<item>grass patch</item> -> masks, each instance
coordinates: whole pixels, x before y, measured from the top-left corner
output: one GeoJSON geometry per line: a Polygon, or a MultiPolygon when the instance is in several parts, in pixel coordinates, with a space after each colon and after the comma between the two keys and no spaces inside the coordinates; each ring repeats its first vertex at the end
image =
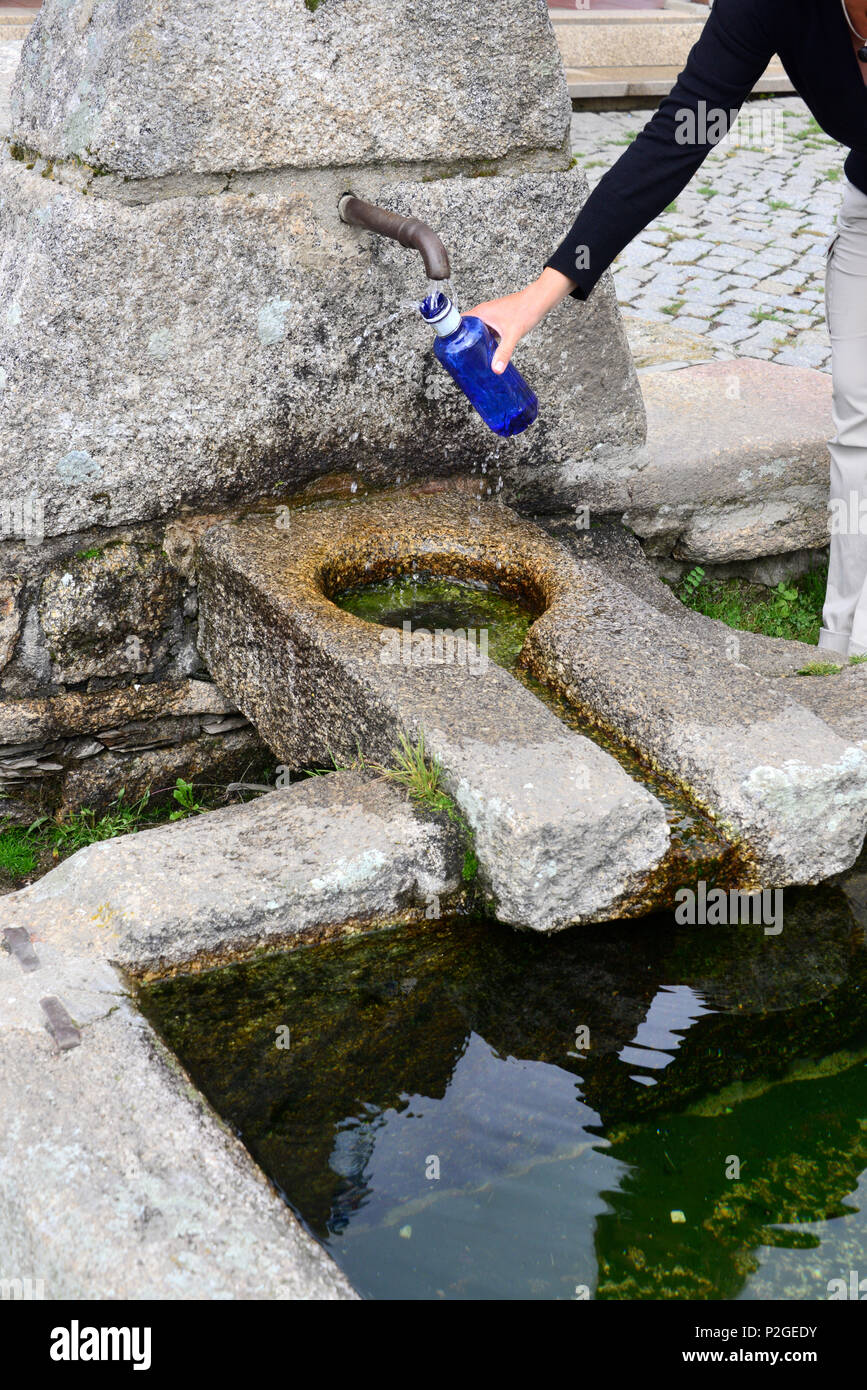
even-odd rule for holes
{"type": "Polygon", "coordinates": [[[479,863],[475,849],[474,832],[444,785],[444,770],[438,758],[427,753],[422,731],[413,745],[405,733],[401,731],[398,747],[392,750],[392,767],[377,769],[385,779],[403,788],[415,808],[436,815],[444,815],[459,827],[465,841],[465,850],[462,865],[462,879],[467,884],[474,882],[478,875],[479,863]]]}
{"type": "Polygon", "coordinates": [[[443,785],[444,771],[438,757],[428,757],[425,745],[424,734],[420,733],[415,744],[411,744],[406,734],[402,732],[399,737],[399,746],[392,750],[392,766],[382,769],[383,778],[403,787],[413,805],[432,814],[445,814],[452,820],[462,819],[453,800],[443,785]]]}
{"type": "Polygon", "coordinates": [[[685,300],[679,300],[662,307],[661,312],[674,317],[680,310],[686,302],[685,300]]]}
{"type": "Polygon", "coordinates": [[[21,878],[33,872],[37,868],[38,859],[35,847],[28,838],[28,831],[16,827],[0,834],[0,872],[12,878],[21,878]]]}
{"type": "Polygon", "coordinates": [[[827,565],[810,571],[796,580],[782,582],[772,589],[740,579],[712,579],[707,577],[702,567],[695,567],[673,588],[683,603],[703,615],[720,620],[734,629],[813,644],[818,642],[827,576],[827,565]]]}
{"type": "MultiPolygon", "coordinates": [[[[205,791],[178,777],[173,788],[145,793],[136,800],[128,799],[123,789],[104,811],[85,808],[65,814],[39,816],[27,827],[0,821],[0,893],[14,890],[44,873],[78,850],[92,844],[203,813],[212,808],[199,799],[205,791]]],[[[268,784],[238,783],[213,789],[212,806],[224,806],[234,800],[242,801],[271,789],[268,784]]]]}
{"type": "Polygon", "coordinates": [[[833,663],[813,662],[799,669],[795,674],[799,676],[818,677],[839,673],[843,669],[842,666],[833,663]]]}

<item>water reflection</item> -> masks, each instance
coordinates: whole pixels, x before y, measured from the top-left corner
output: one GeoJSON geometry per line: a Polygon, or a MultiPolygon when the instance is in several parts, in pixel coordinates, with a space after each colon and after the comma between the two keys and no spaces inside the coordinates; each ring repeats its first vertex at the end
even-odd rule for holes
{"type": "Polygon", "coordinates": [[[786,893],[784,930],[768,938],[757,928],[676,928],[670,918],[578,929],[545,941],[487,922],[457,921],[354,938],[151,987],[143,1005],[218,1110],[233,1122],[257,1159],[364,1294],[398,1298],[666,1298],[827,1297],[827,1282],[867,1263],[858,1187],[867,1161],[867,954],[858,892],[845,887],[786,893]],[[290,1049],[277,1047],[278,1028],[290,1027],[290,1049]]]}

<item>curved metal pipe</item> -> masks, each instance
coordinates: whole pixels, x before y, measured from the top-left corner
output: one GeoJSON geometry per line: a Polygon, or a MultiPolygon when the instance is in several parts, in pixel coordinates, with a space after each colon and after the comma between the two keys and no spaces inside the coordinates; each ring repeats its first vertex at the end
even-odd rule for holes
{"type": "Polygon", "coordinates": [[[341,220],[348,224],[362,227],[395,240],[405,247],[418,250],[422,257],[428,278],[432,280],[445,280],[450,278],[450,267],[448,255],[441,240],[428,224],[412,216],[407,217],[364,201],[350,194],[346,194],[339,200],[338,209],[341,220]]]}

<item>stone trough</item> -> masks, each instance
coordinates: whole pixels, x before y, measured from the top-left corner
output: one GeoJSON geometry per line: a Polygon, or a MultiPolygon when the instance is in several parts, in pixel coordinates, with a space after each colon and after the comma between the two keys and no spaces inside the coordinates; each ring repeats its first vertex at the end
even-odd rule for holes
{"type": "MultiPolygon", "coordinates": [[[[207,530],[198,546],[202,649],[215,679],[289,768],[362,756],[386,762],[402,731],[441,760],[450,791],[472,827],[484,878],[504,921],[541,930],[627,913],[646,893],[669,843],[662,804],[595,744],[568,729],[506,671],[433,659],[420,633],[397,664],[383,630],[337,608],[330,597],[350,586],[417,571],[488,582],[523,598],[538,616],[530,628],[521,658],[534,674],[594,722],[631,746],[700,803],[745,855],[744,888],[816,882],[853,864],[867,830],[867,751],[792,696],[793,686],[725,658],[706,629],[700,640],[588,557],[581,558],[505,507],[456,492],[447,495],[391,494],[331,507],[260,512],[207,530]]],[[[807,649],[796,643],[789,670],[807,649]]]]}

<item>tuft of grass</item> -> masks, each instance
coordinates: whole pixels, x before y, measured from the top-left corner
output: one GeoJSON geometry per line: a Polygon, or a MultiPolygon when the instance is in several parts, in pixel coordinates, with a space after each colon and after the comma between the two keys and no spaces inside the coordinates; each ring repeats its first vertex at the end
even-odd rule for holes
{"type": "Polygon", "coordinates": [[[817,662],[809,663],[794,674],[799,676],[818,677],[830,675],[839,673],[842,669],[840,665],[829,663],[817,662]]]}
{"type": "Polygon", "coordinates": [[[668,305],[662,307],[661,312],[674,317],[680,310],[686,302],[685,300],[678,300],[680,301],[675,301],[668,305]]]}
{"type": "Polygon", "coordinates": [[[444,771],[438,758],[429,756],[425,747],[424,734],[420,733],[415,743],[411,743],[405,732],[400,733],[398,747],[392,750],[392,767],[377,769],[386,779],[404,788],[414,806],[431,814],[443,814],[459,827],[466,842],[461,872],[463,882],[469,885],[478,878],[479,863],[475,848],[474,832],[444,785],[444,771]]]}
{"type": "Polygon", "coordinates": [[[788,583],[784,581],[772,589],[740,579],[709,580],[701,567],[695,567],[675,587],[675,591],[685,605],[709,617],[718,619],[734,629],[759,633],[815,645],[818,641],[828,568],[824,565],[788,583]]]}
{"type": "Polygon", "coordinates": [[[138,801],[128,802],[125,798],[125,789],[121,789],[115,802],[101,815],[91,808],[83,808],[57,820],[43,815],[29,826],[28,835],[40,831],[39,838],[56,850],[70,854],[83,847],[137,830],[146,818],[150,793],[146,792],[138,801]]]}
{"type": "Polygon", "coordinates": [[[33,844],[29,838],[29,832],[18,827],[12,827],[0,832],[0,871],[14,878],[24,877],[35,870],[37,863],[37,855],[33,844]]]}
{"type": "Polygon", "coordinates": [[[867,663],[867,654],[863,654],[850,657],[849,660],[849,665],[857,665],[867,663]]]}
{"type": "Polygon", "coordinates": [[[419,734],[415,744],[411,744],[405,732],[400,732],[398,747],[392,750],[392,766],[383,770],[383,775],[386,779],[403,787],[412,803],[416,806],[432,813],[446,813],[451,820],[458,818],[460,814],[443,784],[444,771],[438,757],[428,757],[423,732],[419,734]]]}

